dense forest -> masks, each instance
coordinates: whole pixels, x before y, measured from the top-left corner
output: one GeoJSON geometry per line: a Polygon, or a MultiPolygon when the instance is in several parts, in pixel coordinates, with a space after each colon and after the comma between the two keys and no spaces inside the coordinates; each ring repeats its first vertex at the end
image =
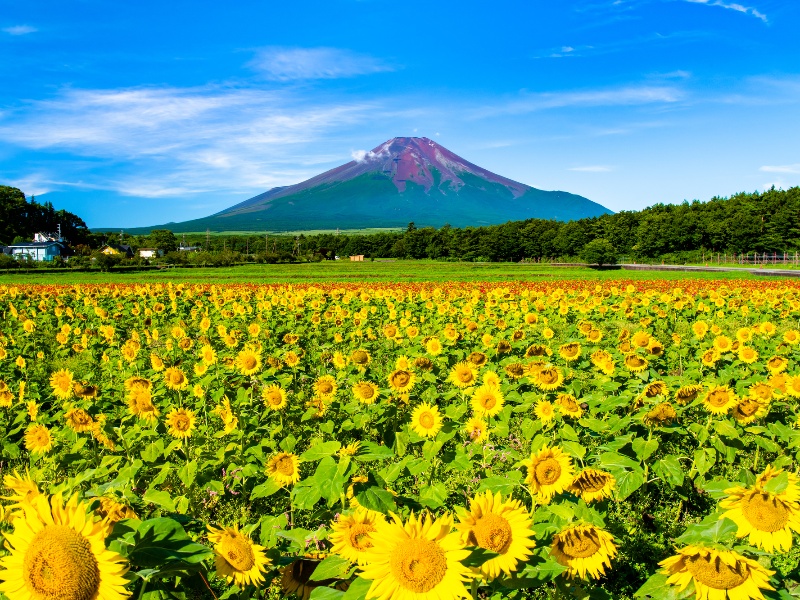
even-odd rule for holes
{"type": "Polygon", "coordinates": [[[205,253],[275,258],[286,260],[363,254],[367,258],[398,258],[506,261],[563,259],[580,256],[585,246],[595,240],[607,240],[619,256],[632,260],[688,257],[699,252],[752,253],[794,252],[800,250],[800,188],[738,194],[728,198],[715,198],[706,202],[696,201],[673,205],[658,204],[639,211],[627,211],[568,222],[534,219],[484,227],[451,228],[416,228],[412,222],[405,231],[365,234],[327,234],[291,236],[277,234],[221,235],[187,234],[179,238],[166,231],[153,231],[150,236],[129,236],[119,232],[89,233],[81,219],[65,211],[54,211],[52,205],[28,201],[18,189],[0,186],[0,242],[9,242],[19,235],[29,240],[35,231],[54,230],[59,222],[70,244],[98,248],[105,242],[129,244],[133,247],[157,247],[169,253],[182,243],[197,247],[205,253]]]}
{"type": "Polygon", "coordinates": [[[35,198],[27,199],[22,191],[16,188],[7,186],[0,186],[0,245],[6,245],[16,242],[30,242],[36,232],[51,233],[56,233],[60,224],[63,237],[71,244],[87,244],[90,240],[91,234],[84,221],[76,215],[65,210],[56,211],[50,201],[43,204],[36,203],[35,198]]]}

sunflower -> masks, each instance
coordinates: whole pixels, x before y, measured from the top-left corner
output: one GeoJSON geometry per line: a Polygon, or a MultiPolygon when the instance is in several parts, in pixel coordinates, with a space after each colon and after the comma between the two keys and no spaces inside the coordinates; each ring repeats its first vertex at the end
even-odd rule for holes
{"type": "Polygon", "coordinates": [[[30,451],[34,455],[47,453],[53,448],[53,438],[49,429],[43,425],[39,424],[34,424],[27,428],[24,437],[24,442],[26,449],[30,451]]]}
{"type": "Polygon", "coordinates": [[[742,425],[748,424],[768,414],[769,410],[769,402],[760,398],[751,395],[741,398],[734,407],[732,411],[732,416],[742,425]]]}
{"type": "Polygon", "coordinates": [[[352,389],[353,394],[358,401],[365,405],[373,404],[379,396],[379,389],[377,385],[371,382],[362,380],[353,386],[352,389]]]}
{"type": "Polygon", "coordinates": [[[703,399],[703,403],[707,410],[713,414],[726,414],[737,402],[737,398],[734,392],[726,385],[717,385],[709,389],[703,399]]]}
{"type": "Polygon", "coordinates": [[[759,356],[758,352],[753,348],[745,345],[741,345],[738,349],[737,354],[739,360],[747,364],[751,364],[758,360],[759,356]]]}
{"type": "Polygon", "coordinates": [[[645,425],[655,427],[668,425],[674,421],[677,417],[677,413],[672,405],[668,402],[661,402],[648,411],[644,416],[643,421],[645,425]]]}
{"type": "Polygon", "coordinates": [[[419,435],[425,437],[435,437],[441,428],[443,421],[439,411],[438,406],[423,402],[414,409],[411,416],[411,429],[419,435]]]}
{"type": "Polygon", "coordinates": [[[558,410],[564,415],[579,419],[583,414],[583,409],[573,394],[563,393],[557,395],[555,403],[558,410]]]}
{"type": "Polygon", "coordinates": [[[466,361],[470,363],[473,366],[479,368],[483,366],[487,363],[488,359],[487,355],[483,353],[478,351],[474,351],[468,355],[466,361]]]}
{"type": "Polygon", "coordinates": [[[271,562],[264,553],[264,547],[254,544],[248,536],[240,532],[237,526],[216,529],[208,525],[209,532],[208,538],[214,547],[216,572],[218,576],[223,577],[230,583],[234,583],[241,588],[247,585],[259,586],[264,580],[263,573],[271,562]]]}
{"type": "Polygon", "coordinates": [[[468,599],[470,595],[464,584],[470,577],[470,570],[461,563],[470,553],[465,549],[458,533],[450,533],[452,528],[452,518],[447,516],[434,520],[430,516],[418,518],[412,513],[404,525],[399,516],[392,515],[392,521],[379,525],[377,533],[373,538],[373,547],[368,550],[366,564],[362,569],[362,577],[373,581],[366,597],[381,600],[420,600],[424,598],[434,598],[442,600],[468,599]]]}
{"type": "Polygon", "coordinates": [[[284,363],[290,368],[294,368],[298,366],[300,362],[300,356],[296,352],[292,351],[288,351],[283,358],[284,363]]]}
{"type": "Polygon", "coordinates": [[[573,479],[567,490],[573,494],[581,498],[587,503],[601,500],[604,498],[610,498],[616,484],[615,478],[609,473],[601,470],[586,468],[579,472],[573,479]]]}
{"type": "MultiPolygon", "coordinates": [[[[303,600],[309,600],[311,594],[317,587],[329,587],[337,580],[331,579],[320,580],[311,581],[310,578],[320,563],[316,556],[314,559],[305,558],[301,558],[281,568],[281,585],[282,591],[286,594],[291,594],[303,600]]],[[[346,582],[336,582],[335,588],[340,589],[346,586],[346,582]]]]}
{"type": "Polygon", "coordinates": [[[584,579],[589,575],[595,578],[601,577],[605,572],[605,567],[611,567],[611,559],[616,556],[617,550],[612,536],[603,530],[591,525],[574,525],[567,528],[554,535],[550,553],[562,565],[568,567],[567,576],[571,578],[577,576],[584,579]]]}
{"type": "Polygon", "coordinates": [[[11,599],[49,599],[53,598],[121,600],[131,594],[124,589],[128,581],[124,576],[128,569],[125,559],[115,552],[106,549],[105,540],[106,524],[93,520],[87,504],[79,502],[76,494],[64,505],[61,495],[57,494],[48,502],[47,496],[39,496],[25,509],[24,516],[13,520],[14,532],[5,534],[6,548],[11,552],[0,560],[0,590],[11,599]]]}
{"type": "Polygon", "coordinates": [[[395,361],[395,370],[411,370],[411,365],[410,361],[408,357],[404,355],[399,355],[395,361]]]}
{"type": "Polygon", "coordinates": [[[285,390],[279,385],[273,384],[262,389],[262,398],[266,407],[273,411],[282,410],[287,404],[287,396],[285,390]]]}
{"type": "Polygon", "coordinates": [[[488,425],[486,421],[480,417],[474,416],[469,419],[465,425],[464,430],[471,442],[478,443],[485,442],[488,438],[488,425]]]}
{"type": "Polygon", "coordinates": [[[67,369],[60,369],[52,374],[50,378],[50,384],[56,397],[63,400],[69,399],[73,394],[73,384],[74,378],[72,372],[67,369]]]}
{"type": "Polygon", "coordinates": [[[703,339],[707,333],[709,328],[708,324],[704,321],[699,321],[694,322],[691,328],[696,338],[703,339]]]}
{"type": "Polygon", "coordinates": [[[164,375],[165,384],[169,389],[178,391],[186,389],[188,386],[188,379],[183,371],[176,367],[170,367],[165,370],[164,375]]]}
{"type": "Polygon", "coordinates": [[[239,371],[242,375],[249,376],[254,374],[260,371],[262,363],[260,354],[250,349],[246,348],[237,354],[235,363],[239,371]]]}
{"type": "Polygon", "coordinates": [[[730,352],[732,349],[732,340],[727,336],[721,335],[716,337],[713,341],[713,346],[717,351],[721,353],[730,352]]]}
{"type": "Polygon", "coordinates": [[[544,391],[553,391],[559,388],[564,383],[564,376],[559,368],[551,365],[547,365],[537,372],[534,383],[538,388],[544,391]]]}
{"type": "Polygon", "coordinates": [[[518,362],[507,364],[504,368],[505,372],[510,378],[514,380],[518,380],[525,375],[525,368],[523,364],[518,362]]]}
{"type": "Polygon", "coordinates": [[[191,436],[193,431],[196,419],[193,411],[183,408],[173,409],[166,415],[166,424],[170,435],[176,438],[187,438],[191,436]]]}
{"type": "Polygon", "coordinates": [[[789,330],[785,332],[783,337],[783,341],[791,345],[797,345],[800,341],[800,331],[794,330],[789,330]]]}
{"type": "Polygon", "coordinates": [[[534,413],[539,420],[544,424],[547,424],[553,421],[555,417],[555,409],[553,403],[547,400],[539,400],[534,407],[534,413]]]}
{"type": "Polygon", "coordinates": [[[545,446],[537,453],[532,454],[530,458],[524,462],[528,470],[528,474],[525,481],[530,487],[532,493],[538,494],[539,502],[545,504],[549,503],[553,496],[566,490],[572,481],[574,470],[571,458],[563,452],[557,446],[551,447],[545,446]]]}
{"type": "Polygon", "coordinates": [[[715,348],[711,348],[701,353],[700,360],[703,365],[707,367],[714,367],[721,357],[719,351],[715,348]]]}
{"type": "Polygon", "coordinates": [[[373,546],[371,535],[376,532],[379,523],[385,523],[384,517],[379,513],[359,507],[351,515],[343,515],[331,525],[332,531],[329,539],[333,546],[330,551],[352,562],[361,565],[365,564],[367,551],[373,546]]]}
{"type": "Polygon", "coordinates": [[[73,392],[76,397],[83,399],[92,399],[97,398],[100,390],[97,386],[91,385],[84,381],[83,382],[73,381],[73,392]]]}
{"type": "Polygon", "coordinates": [[[785,385],[786,393],[793,397],[797,398],[800,397],[800,375],[788,377],[785,385]]]}
{"type": "Polygon", "coordinates": [[[728,510],[719,518],[727,518],[737,524],[737,537],[748,537],[749,544],[760,548],[767,552],[788,552],[792,545],[792,531],[800,532],[800,506],[797,502],[787,501],[779,495],[768,492],[757,486],[747,488],[739,486],[725,490],[727,497],[720,502],[720,508],[728,510]]]}
{"type": "Polygon", "coordinates": [[[534,344],[528,347],[525,354],[526,358],[541,357],[548,356],[552,355],[552,350],[547,346],[539,344],[534,344]]]}
{"type": "Polygon", "coordinates": [[[651,338],[650,334],[645,331],[637,331],[631,338],[631,342],[634,347],[641,348],[647,348],[650,342],[651,338]]]}
{"type": "Polygon", "coordinates": [[[781,373],[786,370],[788,365],[788,361],[786,358],[779,356],[773,356],[767,360],[766,365],[771,374],[777,374],[781,373]]]}
{"type": "Polygon", "coordinates": [[[659,562],[664,574],[668,575],[667,583],[678,587],[682,592],[690,583],[694,583],[696,598],[749,600],[754,599],[763,600],[761,589],[773,590],[768,581],[774,571],[767,570],[757,562],[747,558],[732,550],[728,551],[714,549],[696,545],[690,545],[679,550],[677,554],[659,562]]]}
{"type": "Polygon", "coordinates": [[[455,364],[452,369],[448,378],[449,381],[459,388],[467,388],[475,384],[477,380],[477,373],[471,364],[466,361],[462,361],[455,364]]]}
{"type": "Polygon", "coordinates": [[[296,483],[300,479],[299,466],[299,459],[295,454],[288,452],[280,452],[269,460],[266,468],[267,474],[270,477],[277,483],[282,486],[296,483]]]}
{"type": "Polygon", "coordinates": [[[560,356],[567,362],[572,362],[578,360],[581,356],[581,344],[578,342],[570,342],[560,346],[558,351],[560,356]]]}
{"type": "Polygon", "coordinates": [[[394,391],[403,394],[408,393],[414,386],[417,378],[413,372],[406,370],[395,370],[390,373],[387,378],[390,386],[394,391]]]}
{"type": "Polygon", "coordinates": [[[3,477],[3,485],[12,492],[9,496],[2,497],[4,499],[13,502],[10,508],[21,508],[25,506],[32,506],[34,499],[41,495],[41,493],[36,484],[30,476],[28,471],[23,477],[15,470],[13,475],[7,474],[3,477]]]}
{"type": "Polygon", "coordinates": [[[351,354],[349,358],[350,362],[355,365],[361,370],[365,370],[371,361],[370,354],[366,350],[362,349],[358,349],[351,354]]]}
{"type": "Polygon", "coordinates": [[[531,517],[520,501],[509,499],[504,502],[499,492],[493,495],[489,490],[470,500],[469,512],[462,510],[459,516],[459,522],[455,527],[460,532],[462,541],[466,545],[487,549],[500,555],[482,564],[479,568],[483,576],[490,581],[504,573],[508,575],[517,570],[518,563],[526,561],[531,555],[530,549],[534,547],[531,517]]]}
{"type": "Polygon", "coordinates": [[[64,417],[67,424],[72,430],[78,433],[92,430],[94,423],[93,419],[85,410],[78,408],[73,408],[65,413],[64,417]]]}
{"type": "Polygon", "coordinates": [[[426,371],[431,371],[433,368],[433,362],[429,358],[425,357],[417,357],[414,361],[414,367],[421,370],[426,371]]]}
{"type": "Polygon", "coordinates": [[[430,337],[425,343],[425,348],[427,353],[434,356],[440,355],[444,347],[439,339],[435,337],[430,337]]]}
{"type": "Polygon", "coordinates": [[[474,391],[471,400],[471,405],[474,413],[478,416],[494,417],[502,411],[504,404],[504,397],[500,389],[492,385],[484,384],[474,391]]]}
{"type": "Polygon", "coordinates": [[[647,359],[640,356],[636,354],[628,354],[624,360],[624,364],[626,368],[630,371],[634,373],[642,372],[647,369],[648,365],[647,359]]]}
{"type": "Polygon", "coordinates": [[[216,363],[217,359],[217,355],[216,352],[210,345],[206,344],[200,350],[199,355],[202,361],[206,366],[210,366],[216,363]]]}
{"type": "Polygon", "coordinates": [[[155,421],[160,413],[152,401],[152,397],[149,388],[145,387],[137,387],[130,391],[128,397],[129,409],[132,415],[150,422],[155,421]]]}
{"type": "Polygon", "coordinates": [[[330,375],[323,375],[316,380],[313,385],[314,391],[318,397],[328,401],[334,397],[338,388],[337,387],[336,379],[330,375]]]}
{"type": "Polygon", "coordinates": [[[703,390],[703,386],[698,384],[691,384],[680,387],[676,392],[674,397],[676,402],[681,405],[686,405],[695,400],[703,390]]]}

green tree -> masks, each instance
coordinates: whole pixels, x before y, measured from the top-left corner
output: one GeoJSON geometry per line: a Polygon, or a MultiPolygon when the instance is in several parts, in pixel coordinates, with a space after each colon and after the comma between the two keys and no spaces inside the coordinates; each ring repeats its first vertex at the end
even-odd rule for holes
{"type": "Polygon", "coordinates": [[[172,231],[162,229],[151,231],[148,237],[148,245],[159,250],[162,250],[165,254],[176,250],[178,245],[178,239],[172,231]]]}
{"type": "Polygon", "coordinates": [[[586,244],[581,253],[581,258],[588,264],[596,264],[600,266],[616,263],[617,251],[609,241],[603,238],[598,238],[586,244]]]}

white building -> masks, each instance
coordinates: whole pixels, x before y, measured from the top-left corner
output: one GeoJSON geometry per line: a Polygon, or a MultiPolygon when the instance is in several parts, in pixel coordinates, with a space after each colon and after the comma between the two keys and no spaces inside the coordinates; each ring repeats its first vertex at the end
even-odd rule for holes
{"type": "Polygon", "coordinates": [[[138,252],[140,257],[148,259],[155,258],[163,256],[163,251],[158,249],[152,248],[140,248],[138,252]]]}

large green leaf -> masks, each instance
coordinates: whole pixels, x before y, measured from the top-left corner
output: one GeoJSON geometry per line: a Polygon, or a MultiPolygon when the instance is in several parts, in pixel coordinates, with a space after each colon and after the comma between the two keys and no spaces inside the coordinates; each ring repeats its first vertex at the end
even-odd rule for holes
{"type": "Polygon", "coordinates": [[[300,454],[300,459],[304,461],[316,461],[336,453],[341,447],[341,443],[337,441],[330,441],[314,445],[301,455],[300,454]]]}

